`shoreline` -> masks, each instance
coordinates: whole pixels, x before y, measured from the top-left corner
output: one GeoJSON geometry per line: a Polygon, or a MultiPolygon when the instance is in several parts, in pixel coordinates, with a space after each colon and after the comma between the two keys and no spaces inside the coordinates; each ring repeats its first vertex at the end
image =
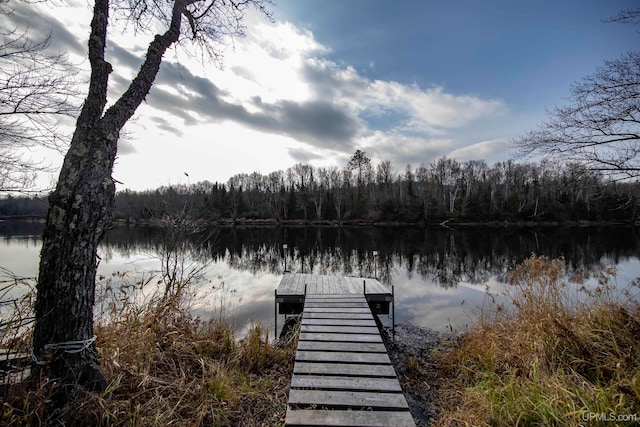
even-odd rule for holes
{"type": "Polygon", "coordinates": [[[387,352],[401,384],[402,390],[410,409],[411,414],[417,426],[422,427],[430,426],[437,417],[437,410],[435,404],[438,389],[437,382],[437,368],[430,363],[431,355],[449,338],[449,334],[417,326],[407,322],[395,325],[395,337],[390,327],[382,327],[381,333],[387,352]]]}

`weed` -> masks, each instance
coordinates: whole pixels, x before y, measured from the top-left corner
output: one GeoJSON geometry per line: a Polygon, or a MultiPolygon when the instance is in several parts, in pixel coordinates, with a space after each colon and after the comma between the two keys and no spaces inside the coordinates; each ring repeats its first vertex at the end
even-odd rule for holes
{"type": "Polygon", "coordinates": [[[640,307],[636,282],[621,290],[616,284],[614,272],[606,270],[601,273],[597,285],[593,288],[566,282],[566,267],[562,259],[550,260],[545,257],[532,256],[514,269],[510,275],[511,286],[508,292],[513,310],[489,303],[484,308],[481,320],[474,328],[451,343],[449,347],[435,355],[436,362],[441,369],[441,393],[438,404],[440,416],[436,424],[445,426],[460,425],[510,426],[517,425],[604,425],[612,419],[640,420],[640,396],[638,384],[640,373],[640,346],[636,345],[640,332],[640,307]]]}
{"type": "MultiPolygon", "coordinates": [[[[238,340],[229,324],[220,319],[204,322],[192,316],[182,300],[161,298],[141,305],[132,297],[96,324],[97,346],[101,355],[101,366],[110,382],[109,389],[101,395],[85,392],[65,410],[64,417],[68,425],[127,426],[202,425],[278,425],[286,410],[286,392],[291,376],[295,346],[277,347],[271,344],[264,328],[260,324],[252,326],[244,340],[238,340]]],[[[52,387],[45,380],[40,384],[30,385],[26,383],[13,386],[3,402],[3,413],[0,425],[40,425],[45,403],[52,387]]]]}

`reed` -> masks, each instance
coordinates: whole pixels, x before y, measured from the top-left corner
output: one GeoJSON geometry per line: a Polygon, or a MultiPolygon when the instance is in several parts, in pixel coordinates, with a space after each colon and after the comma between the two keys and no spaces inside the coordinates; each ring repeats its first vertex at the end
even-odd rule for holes
{"type": "MultiPolygon", "coordinates": [[[[223,426],[282,425],[286,411],[287,393],[292,371],[295,343],[286,345],[274,344],[263,326],[255,323],[243,339],[238,339],[232,327],[222,318],[206,322],[192,316],[184,299],[176,295],[169,299],[164,297],[137,304],[136,298],[130,297],[102,305],[111,308],[111,312],[96,323],[97,347],[101,355],[101,365],[110,383],[108,390],[102,395],[84,392],[59,415],[66,425],[122,426],[210,425],[223,426]]],[[[36,384],[25,383],[12,386],[3,398],[2,426],[42,425],[45,405],[53,384],[46,379],[38,379],[36,384]]]]}
{"type": "Polygon", "coordinates": [[[574,426],[581,425],[637,425],[640,420],[640,312],[638,281],[623,287],[617,285],[614,271],[606,270],[599,274],[597,285],[591,288],[567,280],[566,267],[562,259],[551,260],[543,256],[532,256],[512,271],[507,296],[511,304],[499,304],[490,296],[477,325],[466,333],[453,339],[448,346],[433,357],[440,372],[438,406],[439,417],[433,424],[443,426],[500,426],[533,425],[574,426]]]}

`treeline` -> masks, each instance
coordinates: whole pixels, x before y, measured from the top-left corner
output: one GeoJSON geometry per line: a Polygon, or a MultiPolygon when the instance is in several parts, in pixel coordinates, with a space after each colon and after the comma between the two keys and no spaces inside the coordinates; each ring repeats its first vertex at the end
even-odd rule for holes
{"type": "Polygon", "coordinates": [[[194,216],[216,221],[270,220],[281,223],[301,221],[343,223],[356,222],[375,223],[380,222],[425,223],[443,222],[449,219],[468,222],[509,221],[633,221],[637,216],[640,193],[640,183],[607,182],[599,173],[574,164],[501,162],[490,167],[483,161],[459,162],[453,159],[442,158],[431,164],[423,164],[415,168],[408,166],[399,172],[390,161],[384,161],[373,167],[363,152],[357,151],[345,167],[316,168],[305,164],[297,164],[286,170],[262,174],[258,172],[234,175],[225,184],[204,182],[188,185],[171,186],[143,192],[124,191],[117,194],[116,204],[118,217],[147,219],[188,209],[194,216]]]}
{"type": "MultiPolygon", "coordinates": [[[[632,222],[637,218],[640,196],[640,184],[636,182],[617,182],[607,180],[599,173],[576,164],[499,162],[490,167],[483,161],[460,162],[447,158],[413,168],[409,165],[400,171],[389,161],[383,161],[374,167],[363,151],[357,150],[345,167],[316,167],[299,163],[284,171],[276,171],[265,175],[258,172],[234,175],[225,183],[200,182],[188,185],[177,185],[139,192],[127,190],[117,193],[115,217],[119,219],[148,220],[165,215],[188,211],[191,216],[215,222],[263,221],[273,223],[306,222],[347,224],[352,223],[438,223],[449,220],[461,222],[484,222],[499,221],[522,222],[611,221],[632,222]]],[[[46,206],[31,199],[10,198],[0,201],[0,215],[33,215],[37,210],[46,206]]]]}

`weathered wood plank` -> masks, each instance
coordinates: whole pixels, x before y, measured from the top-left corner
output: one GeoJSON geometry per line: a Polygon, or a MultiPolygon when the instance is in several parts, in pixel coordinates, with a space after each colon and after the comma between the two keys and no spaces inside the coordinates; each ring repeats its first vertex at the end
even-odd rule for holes
{"type": "Polygon", "coordinates": [[[305,313],[371,313],[370,308],[342,308],[320,307],[306,307],[304,310],[305,313]]]}
{"type": "Polygon", "coordinates": [[[356,363],[379,364],[390,364],[390,359],[386,353],[369,353],[347,352],[321,351],[313,351],[297,350],[295,361],[316,362],[343,363],[356,363]]]}
{"type": "Polygon", "coordinates": [[[341,410],[322,410],[296,409],[288,408],[286,415],[286,426],[338,426],[353,427],[357,426],[372,427],[414,427],[415,423],[408,411],[363,411],[341,410]]]}
{"type": "Polygon", "coordinates": [[[318,299],[329,299],[333,300],[343,298],[348,298],[346,299],[355,298],[362,298],[362,295],[358,295],[349,293],[343,293],[335,292],[337,293],[327,294],[317,294],[309,295],[309,299],[313,300],[318,299]]]}
{"type": "Polygon", "coordinates": [[[361,335],[355,334],[329,333],[311,332],[301,331],[299,337],[300,340],[313,341],[323,341],[362,342],[382,343],[382,339],[378,333],[378,335],[370,334],[365,334],[361,335]]]}
{"type": "Polygon", "coordinates": [[[386,353],[386,349],[383,343],[346,342],[342,341],[311,341],[299,340],[297,350],[318,351],[337,351],[372,353],[386,353]]]}
{"type": "Polygon", "coordinates": [[[331,303],[321,302],[311,302],[305,301],[305,308],[334,308],[332,309],[341,308],[369,308],[368,303],[364,302],[335,302],[331,303]]]}
{"type": "Polygon", "coordinates": [[[379,378],[357,377],[323,376],[303,375],[294,375],[291,384],[291,388],[306,389],[341,390],[384,392],[402,392],[399,382],[394,378],[379,378]]]}
{"type": "Polygon", "coordinates": [[[359,392],[355,391],[336,391],[291,389],[289,395],[289,405],[301,407],[312,406],[323,408],[328,408],[377,409],[382,410],[407,409],[408,407],[405,397],[400,393],[359,392]]]}
{"type": "Polygon", "coordinates": [[[368,313],[338,313],[334,312],[318,311],[310,312],[304,312],[304,318],[309,319],[332,319],[338,316],[342,319],[367,320],[375,321],[372,314],[368,313]]]}
{"type": "Polygon", "coordinates": [[[345,297],[341,296],[338,298],[314,298],[309,294],[306,299],[306,303],[322,303],[327,304],[327,303],[331,304],[336,303],[368,303],[364,297],[359,297],[351,296],[345,297]]]}
{"type": "Polygon", "coordinates": [[[302,321],[302,324],[307,325],[324,325],[347,326],[363,326],[376,327],[374,319],[353,319],[333,318],[317,319],[305,317],[302,321]]]}
{"type": "Polygon", "coordinates": [[[307,294],[349,293],[354,294],[363,294],[363,281],[366,281],[367,294],[390,294],[389,290],[377,280],[373,279],[365,279],[344,277],[340,277],[333,275],[320,275],[289,273],[285,273],[278,287],[277,292],[278,295],[289,295],[304,294],[304,284],[307,283],[307,294]]]}
{"type": "Polygon", "coordinates": [[[392,378],[396,377],[395,371],[391,365],[374,365],[330,363],[296,362],[294,365],[294,374],[325,375],[361,377],[376,377],[380,378],[385,377],[392,378]]]}
{"type": "Polygon", "coordinates": [[[306,325],[302,324],[300,330],[302,332],[334,333],[351,334],[369,334],[380,335],[377,327],[349,326],[337,326],[315,325],[306,325]]]}

